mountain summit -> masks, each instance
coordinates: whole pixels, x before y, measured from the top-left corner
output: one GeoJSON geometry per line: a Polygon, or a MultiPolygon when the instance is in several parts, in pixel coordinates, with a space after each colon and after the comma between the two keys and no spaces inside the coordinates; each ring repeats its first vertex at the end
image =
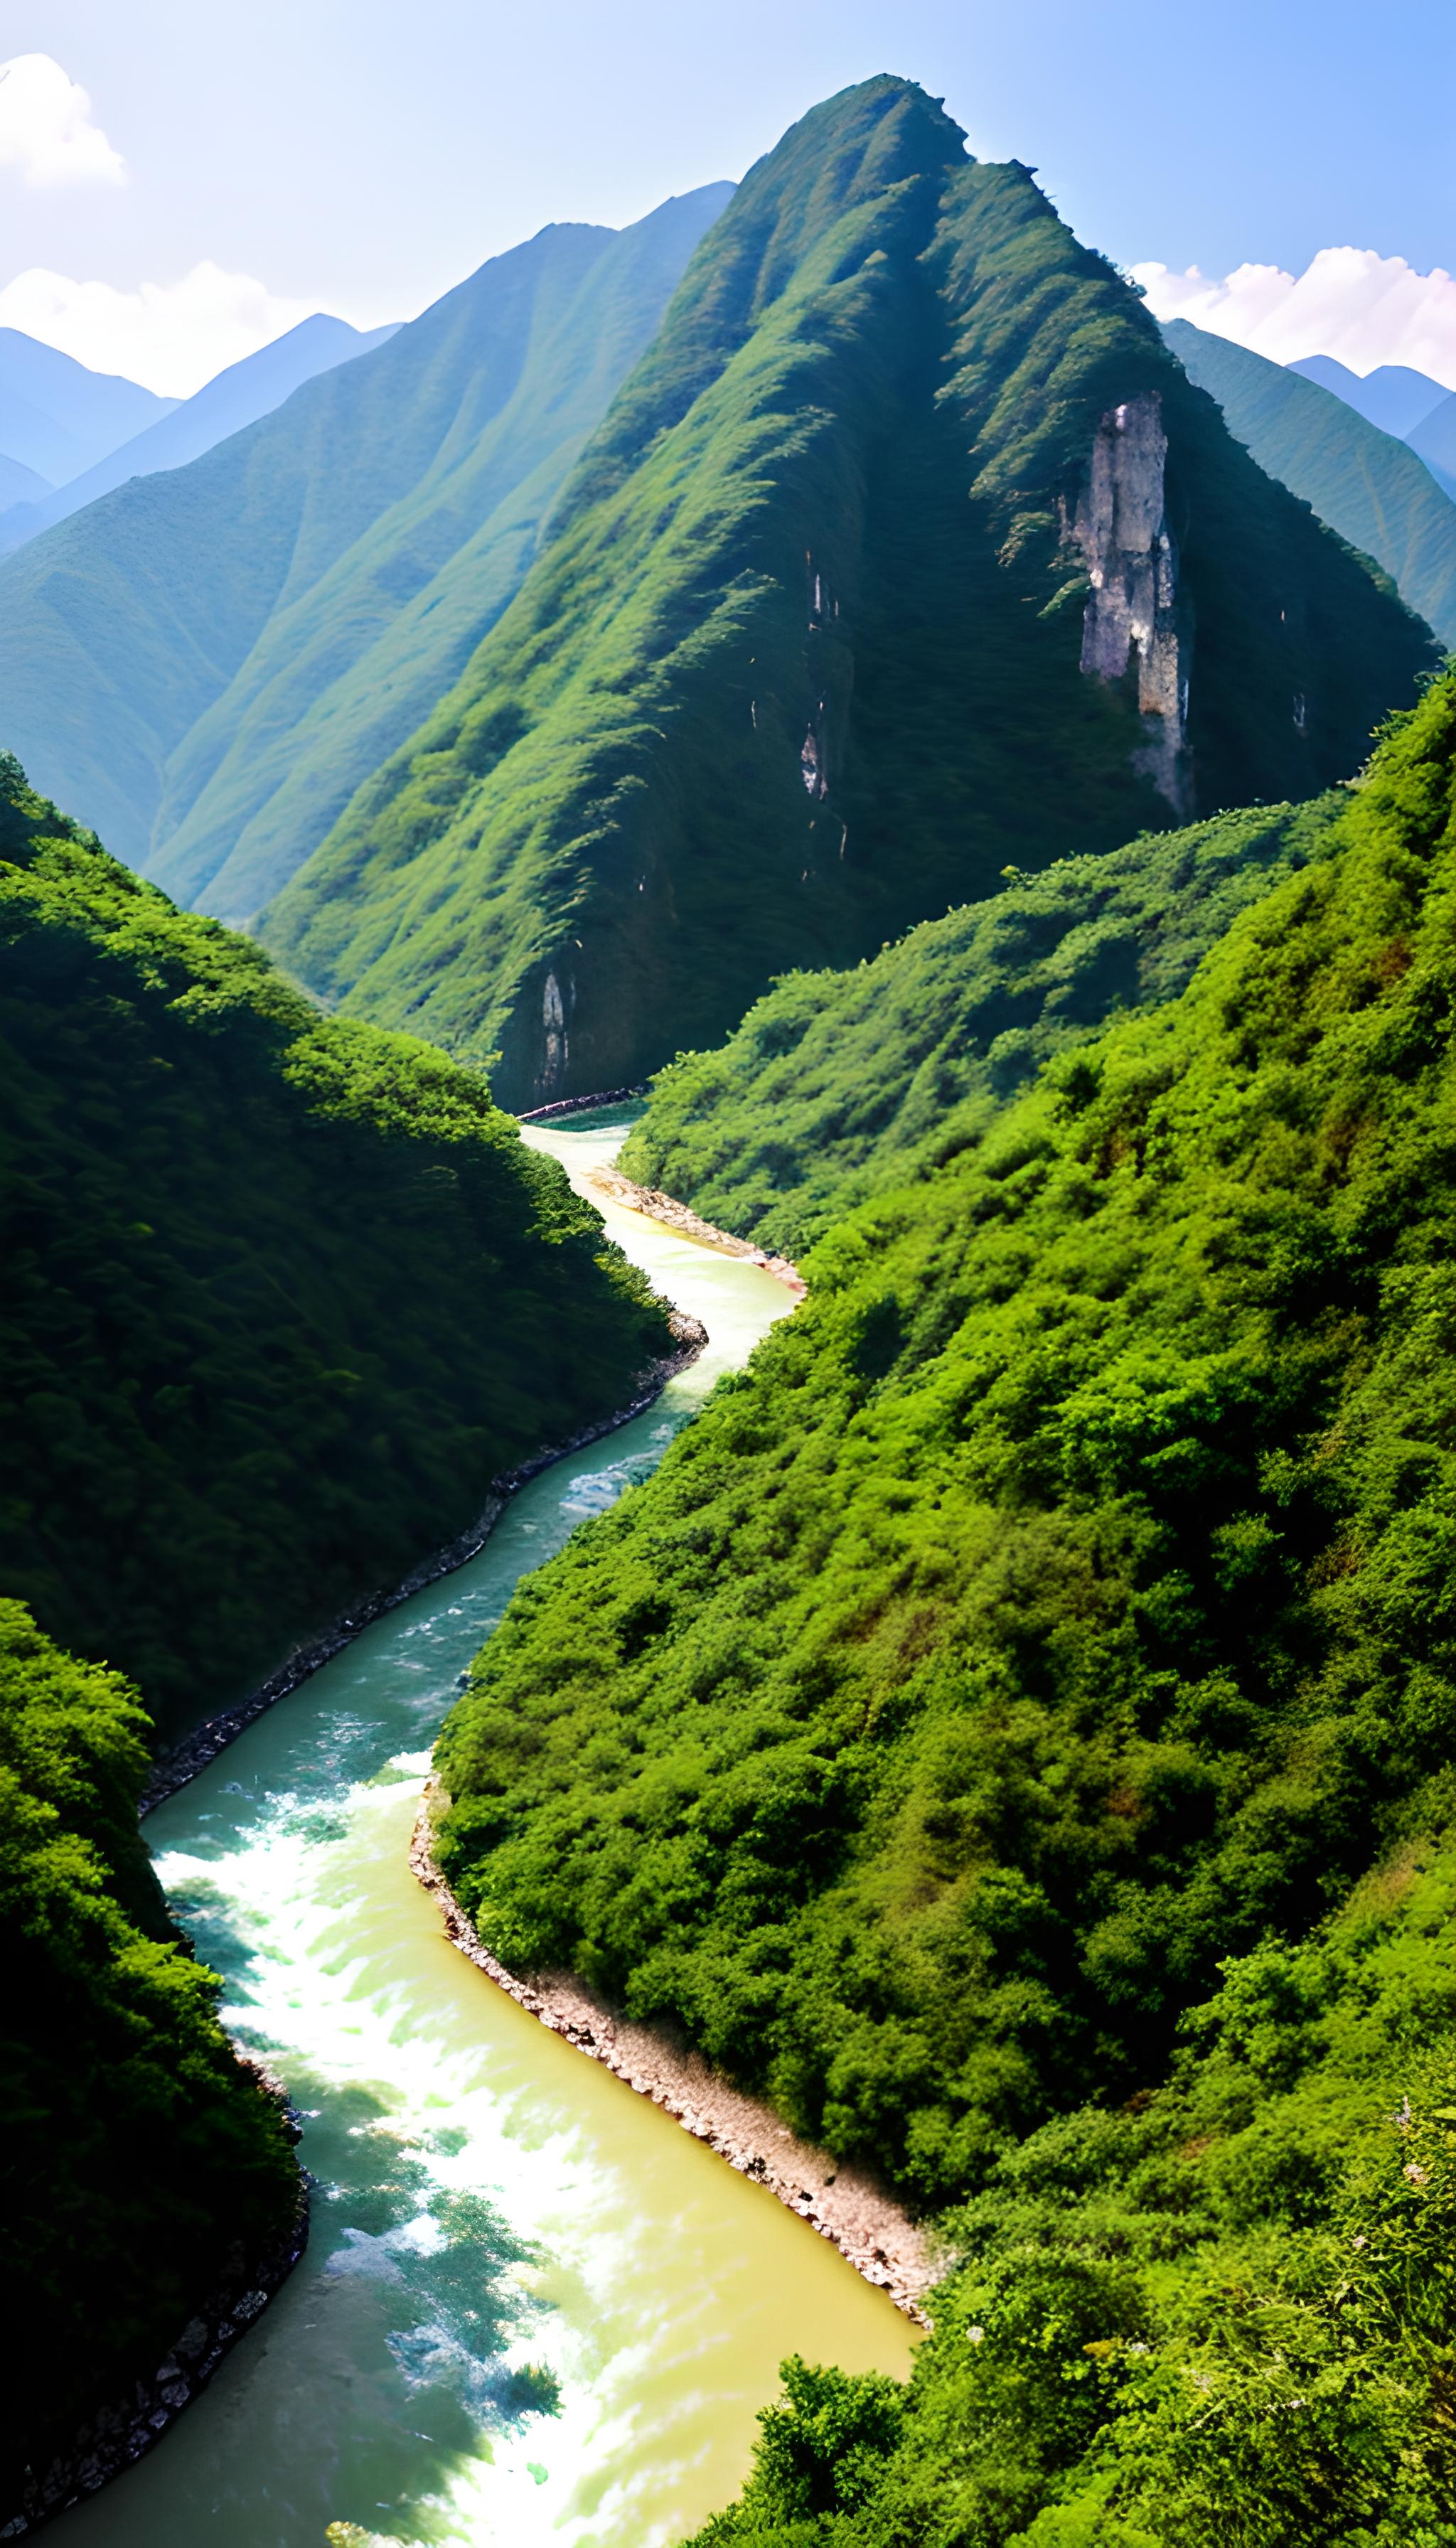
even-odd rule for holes
{"type": "Polygon", "coordinates": [[[275,951],[324,996],[491,1060],[501,1099],[516,1106],[622,1082],[724,1031],[784,965],[851,961],[911,922],[991,889],[1006,863],[1030,868],[1234,801],[1309,794],[1359,764],[1373,722],[1410,695],[1430,639],[1375,571],[1255,466],[1170,353],[1138,297],[1105,259],[1078,244],[1021,164],[976,165],[942,107],[906,81],[880,76],[816,108],[751,172],[690,262],[659,334],[596,430],[523,589],[420,732],[368,783],[260,925],[275,951]]]}

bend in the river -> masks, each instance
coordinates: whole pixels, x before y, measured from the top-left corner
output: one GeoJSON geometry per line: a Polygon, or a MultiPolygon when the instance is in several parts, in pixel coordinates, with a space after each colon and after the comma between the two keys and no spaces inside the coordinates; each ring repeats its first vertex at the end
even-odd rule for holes
{"type": "MultiPolygon", "coordinates": [[[[646,1414],[538,1476],[516,1496],[481,1555],[388,1615],[246,1731],[145,1826],[169,1893],[205,1957],[226,1974],[228,2025],[284,2078],[307,2120],[301,2155],[318,2181],[310,2251],[278,2298],[147,2459],[55,2525],[56,2548],[323,2548],[329,2524],[437,2548],[665,2548],[734,2493],[785,2353],[903,2372],[912,2340],[906,2320],[804,2223],[514,2004],[447,1944],[436,1906],[410,1875],[407,1851],[431,1745],[459,1679],[523,1574],[560,1546],[577,1522],[648,1475],[720,1371],[740,1364],[791,1300],[769,1273],[607,1206],[611,1232],[669,1296],[707,1324],[710,1348],[646,1414]]],[[[581,1173],[613,1157],[622,1127],[535,1127],[528,1137],[581,1173]]]]}

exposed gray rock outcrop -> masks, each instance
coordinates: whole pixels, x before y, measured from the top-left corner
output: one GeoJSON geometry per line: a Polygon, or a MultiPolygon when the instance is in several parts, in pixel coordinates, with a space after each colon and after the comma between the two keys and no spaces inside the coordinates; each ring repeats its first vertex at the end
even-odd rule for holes
{"type": "Polygon", "coordinates": [[[1109,411],[1101,419],[1071,532],[1092,584],[1083,618],[1082,673],[1110,682],[1123,682],[1136,658],[1138,705],[1148,739],[1134,761],[1183,821],[1192,817],[1192,786],[1186,746],[1191,631],[1179,589],[1177,549],[1165,513],[1165,465],[1168,446],[1157,393],[1145,393],[1109,411]]]}

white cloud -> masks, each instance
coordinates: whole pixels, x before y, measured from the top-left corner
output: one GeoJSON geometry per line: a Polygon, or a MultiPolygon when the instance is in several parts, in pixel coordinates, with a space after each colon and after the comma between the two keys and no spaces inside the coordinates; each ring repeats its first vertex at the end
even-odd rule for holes
{"type": "Polygon", "coordinates": [[[311,314],[318,304],[278,297],[252,276],[228,272],[207,259],[171,284],[145,283],[130,292],[99,281],[79,281],[41,267],[29,268],[0,290],[0,322],[56,347],[96,371],[122,374],[164,396],[187,398],[218,372],[278,337],[311,314]]]}
{"type": "Polygon", "coordinates": [[[1382,364],[1408,365],[1456,390],[1456,279],[1439,267],[1424,275],[1402,259],[1348,246],[1321,249],[1299,278],[1274,265],[1245,264],[1222,281],[1204,276],[1196,266],[1179,273],[1155,262],[1136,265],[1132,273],[1145,288],[1149,306],[1160,319],[1180,317],[1285,364],[1319,353],[1337,359],[1362,377],[1382,364]]]}
{"type": "Polygon", "coordinates": [[[0,169],[13,171],[32,186],[46,187],[82,183],[126,183],[125,162],[92,117],[90,97],[50,55],[29,52],[0,63],[0,169]]]}

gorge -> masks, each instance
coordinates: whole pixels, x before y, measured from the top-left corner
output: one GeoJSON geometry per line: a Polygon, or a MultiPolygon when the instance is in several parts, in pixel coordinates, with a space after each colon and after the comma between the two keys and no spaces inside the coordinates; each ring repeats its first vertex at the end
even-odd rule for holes
{"type": "MultiPolygon", "coordinates": [[[[302,2158],[316,2178],[311,2247],[288,2284],[156,2452],[54,2527],[56,2543],[140,2548],[205,2527],[221,2548],[321,2548],[330,2521],[434,2543],[669,2543],[732,2492],[785,2351],[829,2352],[849,2369],[904,2370],[909,2324],[794,2215],[515,2006],[446,1943],[436,1908],[409,1871],[409,1840],[432,1739],[456,1681],[523,1574],[650,1471],[707,1390],[792,1303],[769,1274],[607,1207],[613,1235],[710,1331],[707,1352],[652,1409],[603,1441],[549,1468],[514,1497],[480,1556],[371,1628],[148,1817],[146,1835],[173,1903],[226,1982],[228,2025],[285,2072],[303,2121],[302,2158]]],[[[532,1136],[579,1170],[614,1153],[621,1126],[532,1136]]]]}

